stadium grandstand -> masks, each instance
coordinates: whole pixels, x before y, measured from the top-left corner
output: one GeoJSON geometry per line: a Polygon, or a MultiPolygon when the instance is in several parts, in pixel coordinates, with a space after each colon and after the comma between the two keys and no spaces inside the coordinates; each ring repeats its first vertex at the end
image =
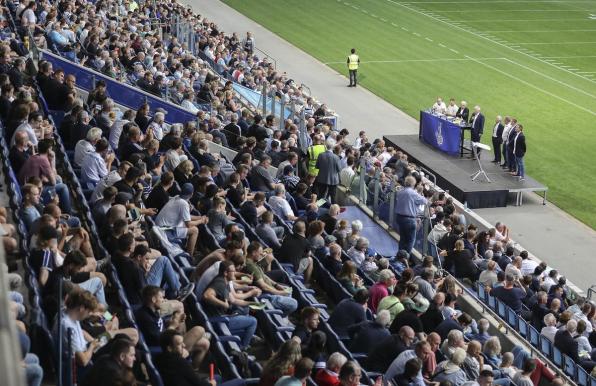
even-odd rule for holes
{"type": "Polygon", "coordinates": [[[0,210],[0,227],[3,231],[0,278],[2,385],[264,385],[456,385],[596,385],[596,304],[557,271],[515,243],[505,223],[488,224],[435,183],[437,179],[381,138],[367,138],[365,130],[355,135],[340,127],[338,115],[257,48],[251,32],[225,34],[213,23],[174,1],[2,1],[0,57],[0,180],[4,205],[0,210]]]}

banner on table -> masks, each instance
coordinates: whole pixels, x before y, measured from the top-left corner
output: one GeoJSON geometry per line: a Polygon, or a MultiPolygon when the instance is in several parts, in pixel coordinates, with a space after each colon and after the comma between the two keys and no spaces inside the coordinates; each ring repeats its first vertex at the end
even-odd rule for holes
{"type": "Polygon", "coordinates": [[[455,155],[460,153],[461,135],[461,127],[454,123],[421,110],[420,117],[420,137],[423,141],[444,152],[455,155]]]}

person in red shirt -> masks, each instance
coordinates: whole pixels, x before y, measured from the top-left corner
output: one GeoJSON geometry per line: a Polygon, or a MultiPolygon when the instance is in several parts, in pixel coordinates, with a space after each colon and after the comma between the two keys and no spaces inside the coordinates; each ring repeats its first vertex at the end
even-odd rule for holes
{"type": "Polygon", "coordinates": [[[343,354],[336,352],[329,356],[328,360],[327,360],[325,369],[320,369],[316,374],[314,379],[316,384],[319,386],[340,386],[339,373],[342,366],[347,362],[347,358],[343,354]]]}
{"type": "Polygon", "coordinates": [[[389,288],[396,284],[396,279],[394,273],[388,269],[380,270],[378,282],[373,285],[369,290],[369,298],[368,305],[372,312],[376,314],[377,308],[378,305],[383,298],[389,295],[389,288]]]}

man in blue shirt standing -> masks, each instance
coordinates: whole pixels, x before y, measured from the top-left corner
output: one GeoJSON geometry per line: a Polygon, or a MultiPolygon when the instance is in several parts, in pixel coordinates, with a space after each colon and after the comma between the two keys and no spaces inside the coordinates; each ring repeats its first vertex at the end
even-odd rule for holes
{"type": "Polygon", "coordinates": [[[396,194],[396,201],[395,206],[396,216],[396,220],[399,230],[400,237],[399,244],[399,250],[404,250],[410,253],[414,246],[416,235],[416,218],[418,214],[420,205],[425,205],[428,201],[414,189],[417,180],[411,176],[407,176],[404,181],[404,188],[396,194]]]}

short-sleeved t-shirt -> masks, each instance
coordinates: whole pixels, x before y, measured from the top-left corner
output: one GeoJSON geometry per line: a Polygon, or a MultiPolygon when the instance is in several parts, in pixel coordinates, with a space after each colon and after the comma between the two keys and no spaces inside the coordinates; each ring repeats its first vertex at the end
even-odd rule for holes
{"type": "MultiPolygon", "coordinates": [[[[87,343],[84,337],[83,331],[79,321],[73,320],[66,314],[64,313],[61,320],[62,335],[64,340],[63,345],[64,355],[66,355],[68,347],[68,335],[69,329],[71,334],[71,353],[83,352],[87,350],[87,343]]],[[[57,324],[54,329],[54,335],[56,339],[58,336],[57,324]]]]}
{"type": "Polygon", "coordinates": [[[510,289],[507,289],[503,286],[495,288],[491,291],[491,295],[495,297],[503,302],[508,306],[513,309],[514,312],[520,312],[522,309],[522,299],[524,299],[526,295],[522,289],[514,287],[510,289]]]}
{"type": "Polygon", "coordinates": [[[247,259],[247,261],[245,265],[244,272],[253,276],[253,283],[257,282],[258,280],[263,279],[265,283],[271,285],[273,284],[271,279],[266,275],[260,266],[252,261],[247,259]]]}
{"type": "MultiPolygon", "coordinates": [[[[229,297],[229,287],[224,278],[220,276],[215,278],[207,288],[208,289],[213,289],[215,293],[218,300],[222,301],[226,301],[229,297]]],[[[209,316],[219,316],[223,315],[227,311],[219,307],[215,306],[209,303],[205,302],[205,310],[209,316]]]]}
{"type": "Polygon", "coordinates": [[[180,228],[185,227],[185,222],[190,221],[191,219],[189,203],[177,195],[176,197],[170,199],[158,214],[155,221],[156,225],[162,227],[171,227],[180,228]]]}
{"type": "Polygon", "coordinates": [[[30,157],[26,161],[19,172],[19,182],[24,185],[30,177],[36,177],[41,178],[43,177],[50,178],[52,174],[52,167],[48,159],[45,155],[41,155],[37,154],[30,157]]]}

